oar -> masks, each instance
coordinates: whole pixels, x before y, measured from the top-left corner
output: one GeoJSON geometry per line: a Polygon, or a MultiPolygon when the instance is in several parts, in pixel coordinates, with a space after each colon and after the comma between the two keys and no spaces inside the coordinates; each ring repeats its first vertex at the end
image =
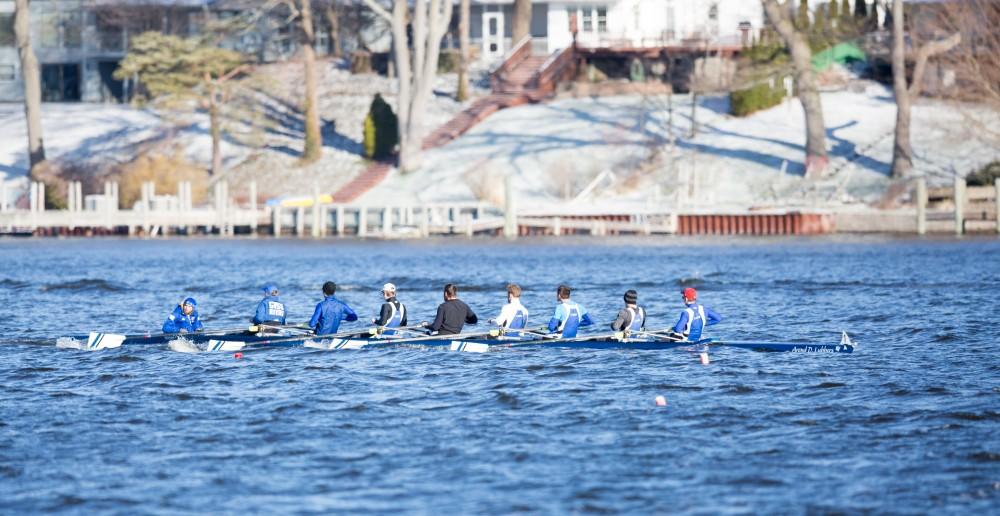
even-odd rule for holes
{"type": "MultiPolygon", "coordinates": [[[[349,337],[360,337],[379,334],[379,327],[367,329],[358,329],[330,334],[313,335],[306,333],[294,336],[275,336],[279,338],[245,341],[209,340],[209,351],[233,351],[242,349],[248,345],[258,346],[275,345],[279,345],[291,342],[310,340],[325,340],[349,337]]],[[[407,329],[419,327],[421,326],[411,326],[409,327],[401,327],[407,329]]]]}

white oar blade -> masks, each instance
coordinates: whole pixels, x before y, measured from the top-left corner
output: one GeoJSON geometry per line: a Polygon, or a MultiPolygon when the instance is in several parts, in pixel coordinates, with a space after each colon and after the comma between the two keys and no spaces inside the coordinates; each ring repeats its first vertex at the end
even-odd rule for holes
{"type": "Polygon", "coordinates": [[[110,334],[95,332],[91,332],[88,337],[86,349],[91,351],[96,350],[117,348],[120,347],[126,338],[126,335],[110,334]]]}
{"type": "Polygon", "coordinates": [[[469,352],[478,353],[484,353],[489,351],[489,344],[458,341],[452,341],[450,347],[451,351],[469,352]]]}
{"type": "Polygon", "coordinates": [[[246,342],[240,341],[208,340],[206,351],[211,352],[216,352],[237,351],[241,350],[246,346],[246,342]]]}

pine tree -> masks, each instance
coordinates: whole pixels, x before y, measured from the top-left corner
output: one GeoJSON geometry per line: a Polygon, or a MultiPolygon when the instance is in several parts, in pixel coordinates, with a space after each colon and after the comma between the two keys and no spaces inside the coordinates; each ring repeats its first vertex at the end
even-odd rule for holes
{"type": "Polygon", "coordinates": [[[819,5],[814,12],[813,29],[814,37],[819,46],[823,47],[827,46],[827,38],[831,30],[829,19],[826,14],[826,7],[823,5],[819,5]]]}
{"type": "Polygon", "coordinates": [[[805,32],[810,28],[809,9],[808,0],[800,0],[796,17],[795,25],[798,30],[805,32]]]}
{"type": "Polygon", "coordinates": [[[891,30],[893,25],[893,14],[891,8],[887,5],[885,9],[886,10],[885,15],[883,26],[886,30],[891,30]]]}
{"type": "Polygon", "coordinates": [[[855,0],[854,16],[859,23],[863,23],[868,16],[868,12],[866,0],[855,0]]]}
{"type": "Polygon", "coordinates": [[[829,18],[831,21],[835,21],[839,18],[840,14],[839,7],[837,0],[832,0],[829,4],[828,8],[829,14],[829,18]]]}
{"type": "Polygon", "coordinates": [[[873,3],[870,10],[868,19],[866,21],[866,32],[873,32],[877,30],[879,26],[878,19],[878,12],[877,3],[873,3]]]}

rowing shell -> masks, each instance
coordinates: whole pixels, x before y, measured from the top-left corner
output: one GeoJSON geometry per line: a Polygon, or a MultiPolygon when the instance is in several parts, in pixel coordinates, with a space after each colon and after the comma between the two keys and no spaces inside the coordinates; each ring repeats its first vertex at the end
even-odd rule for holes
{"type": "Polygon", "coordinates": [[[728,347],[767,352],[818,353],[852,353],[858,345],[845,335],[839,344],[826,344],[783,342],[731,341],[707,339],[694,342],[657,339],[621,339],[602,337],[586,337],[571,339],[464,338],[452,339],[445,337],[405,339],[345,338],[326,339],[314,338],[288,339],[255,339],[233,340],[226,338],[208,340],[205,351],[229,351],[289,347],[304,347],[328,350],[348,350],[394,348],[439,349],[467,352],[488,352],[522,348],[601,349],[659,350],[682,349],[701,351],[711,347],[728,347]]]}

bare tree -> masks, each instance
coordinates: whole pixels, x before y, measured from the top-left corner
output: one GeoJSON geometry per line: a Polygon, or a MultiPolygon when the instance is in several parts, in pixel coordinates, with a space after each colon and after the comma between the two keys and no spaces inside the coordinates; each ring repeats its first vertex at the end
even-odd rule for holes
{"type": "Polygon", "coordinates": [[[470,0],[461,0],[460,6],[459,27],[460,53],[460,61],[456,99],[461,102],[467,100],[469,93],[469,88],[468,69],[470,58],[470,0]]]}
{"type": "MultiPolygon", "coordinates": [[[[933,22],[934,27],[947,33],[960,32],[964,42],[940,58],[941,62],[955,73],[956,88],[952,94],[961,100],[968,101],[978,110],[983,106],[995,111],[1000,111],[1000,30],[1000,3],[995,0],[965,0],[961,2],[948,2],[941,4],[941,13],[933,22]]],[[[972,116],[967,116],[966,120],[980,136],[985,136],[1000,143],[1000,132],[994,124],[983,123],[979,112],[972,116]]]]}
{"type": "Polygon", "coordinates": [[[302,163],[309,163],[318,160],[322,154],[322,137],[320,127],[318,86],[316,77],[315,32],[313,22],[311,0],[297,0],[299,19],[300,43],[303,59],[303,71],[305,82],[304,114],[305,118],[305,136],[303,152],[301,159],[302,163]]]}
{"type": "Polygon", "coordinates": [[[45,154],[42,135],[41,112],[41,92],[39,64],[30,44],[29,0],[16,0],[15,9],[14,31],[21,64],[21,71],[24,87],[24,104],[28,133],[28,144],[30,169],[33,173],[37,165],[45,161],[45,154]]]}
{"type": "Polygon", "coordinates": [[[452,12],[452,0],[413,0],[412,13],[409,0],[392,0],[391,12],[376,0],[364,0],[365,4],[374,12],[389,22],[391,26],[395,67],[399,83],[397,109],[399,124],[399,166],[404,171],[415,170],[419,165],[422,134],[421,126],[436,74],[441,43],[450,23],[452,12]],[[412,35],[408,38],[407,23],[412,25],[412,35]]]}
{"type": "Polygon", "coordinates": [[[335,57],[342,57],[343,53],[341,41],[341,6],[337,0],[328,0],[323,7],[324,14],[329,28],[329,50],[331,55],[335,57]]]}
{"type": "Polygon", "coordinates": [[[793,26],[787,7],[779,4],[777,0],[762,0],[767,17],[784,41],[791,54],[799,99],[804,109],[806,128],[806,158],[805,162],[807,179],[817,179],[821,177],[828,162],[822,104],[811,62],[812,53],[807,38],[793,26]]]}
{"type": "Polygon", "coordinates": [[[514,0],[514,16],[512,28],[512,44],[515,45],[525,37],[530,36],[530,29],[532,14],[532,0],[514,0]]]}
{"type": "MultiPolygon", "coordinates": [[[[907,86],[904,33],[904,10],[902,0],[893,0],[892,17],[893,46],[892,51],[893,87],[897,108],[897,112],[891,174],[893,178],[905,177],[912,169],[913,152],[910,138],[911,110],[912,99],[920,95],[924,73],[929,57],[949,51],[961,43],[961,32],[956,32],[948,38],[934,41],[920,46],[916,53],[916,59],[911,84],[907,86]]],[[[916,49],[916,31],[911,31],[911,41],[916,49]]]]}

